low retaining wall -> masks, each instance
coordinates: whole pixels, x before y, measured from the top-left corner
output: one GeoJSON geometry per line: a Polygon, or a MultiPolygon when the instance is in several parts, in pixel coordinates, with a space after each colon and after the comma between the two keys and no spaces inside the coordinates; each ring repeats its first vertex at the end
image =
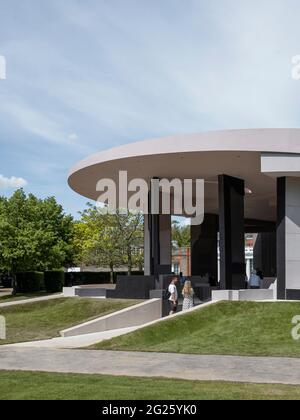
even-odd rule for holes
{"type": "Polygon", "coordinates": [[[106,296],[106,290],[105,288],[95,287],[90,287],[86,288],[81,286],[75,286],[71,287],[64,287],[63,289],[63,293],[65,297],[100,297],[105,298],[106,296]]]}
{"type": "Polygon", "coordinates": [[[155,289],[155,280],[154,276],[118,276],[115,290],[107,290],[106,297],[114,299],[149,299],[150,293],[151,290],[155,289]]]}
{"type": "Polygon", "coordinates": [[[229,301],[255,301],[272,300],[276,299],[274,295],[274,290],[270,289],[250,289],[246,290],[222,290],[212,291],[212,301],[220,301],[224,300],[229,301]]]}
{"type": "Polygon", "coordinates": [[[67,337],[100,332],[117,329],[142,325],[152,321],[154,321],[162,317],[162,304],[161,299],[152,299],[122,310],[73,327],[60,332],[60,336],[67,337]]]}

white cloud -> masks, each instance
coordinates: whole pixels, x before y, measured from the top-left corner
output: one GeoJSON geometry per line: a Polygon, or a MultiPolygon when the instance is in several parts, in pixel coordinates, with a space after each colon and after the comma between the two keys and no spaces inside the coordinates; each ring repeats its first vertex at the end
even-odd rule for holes
{"type": "Polygon", "coordinates": [[[0,175],[0,189],[14,189],[21,188],[27,185],[28,184],[26,180],[22,178],[13,176],[9,178],[2,175],[0,175]]]}
{"type": "Polygon", "coordinates": [[[78,139],[78,135],[75,133],[73,133],[68,136],[68,140],[71,142],[76,142],[78,139]]]}
{"type": "Polygon", "coordinates": [[[29,104],[25,104],[20,98],[13,97],[4,97],[0,105],[1,112],[6,114],[15,121],[16,124],[24,130],[48,141],[55,143],[65,143],[65,136],[59,124],[51,119],[46,115],[36,109],[31,108],[29,104]]]}

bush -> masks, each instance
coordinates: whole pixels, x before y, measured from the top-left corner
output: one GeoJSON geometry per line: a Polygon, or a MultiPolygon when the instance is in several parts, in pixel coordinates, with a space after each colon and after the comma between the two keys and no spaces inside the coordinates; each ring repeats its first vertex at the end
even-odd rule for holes
{"type": "Polygon", "coordinates": [[[2,274],[0,277],[0,279],[1,283],[4,288],[12,288],[12,279],[9,275],[5,274],[2,274]]]}
{"type": "Polygon", "coordinates": [[[16,274],[17,286],[17,292],[22,293],[27,293],[36,292],[40,291],[43,286],[44,278],[44,274],[40,272],[20,272],[16,274]]]}
{"type": "Polygon", "coordinates": [[[45,288],[48,293],[57,293],[62,292],[64,286],[65,280],[65,273],[61,270],[54,270],[52,271],[45,271],[44,276],[45,288]]]}

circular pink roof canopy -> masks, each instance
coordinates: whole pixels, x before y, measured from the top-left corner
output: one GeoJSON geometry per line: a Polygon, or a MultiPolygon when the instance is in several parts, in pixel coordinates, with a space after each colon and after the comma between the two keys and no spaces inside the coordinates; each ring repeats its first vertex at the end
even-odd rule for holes
{"type": "Polygon", "coordinates": [[[207,213],[218,213],[218,196],[217,175],[226,174],[244,179],[247,187],[253,192],[245,197],[245,217],[263,220],[276,220],[276,180],[261,173],[260,153],[300,153],[300,129],[252,129],[248,130],[232,130],[200,133],[174,136],[133,143],[97,153],[81,161],[71,169],[68,181],[71,188],[78,193],[90,199],[96,200],[100,194],[96,190],[96,184],[100,179],[109,178],[118,181],[119,171],[123,170],[128,172],[128,179],[141,178],[149,181],[152,177],[190,179],[205,179],[205,209],[207,213]]]}

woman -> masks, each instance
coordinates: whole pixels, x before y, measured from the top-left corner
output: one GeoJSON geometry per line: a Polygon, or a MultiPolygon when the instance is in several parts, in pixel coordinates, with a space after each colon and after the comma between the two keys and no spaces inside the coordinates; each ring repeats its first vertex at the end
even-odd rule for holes
{"type": "Polygon", "coordinates": [[[183,286],[182,294],[184,299],[183,302],[183,306],[182,310],[185,311],[193,307],[194,305],[194,298],[193,300],[194,295],[194,291],[192,287],[191,281],[185,281],[184,288],[183,286]]]}

